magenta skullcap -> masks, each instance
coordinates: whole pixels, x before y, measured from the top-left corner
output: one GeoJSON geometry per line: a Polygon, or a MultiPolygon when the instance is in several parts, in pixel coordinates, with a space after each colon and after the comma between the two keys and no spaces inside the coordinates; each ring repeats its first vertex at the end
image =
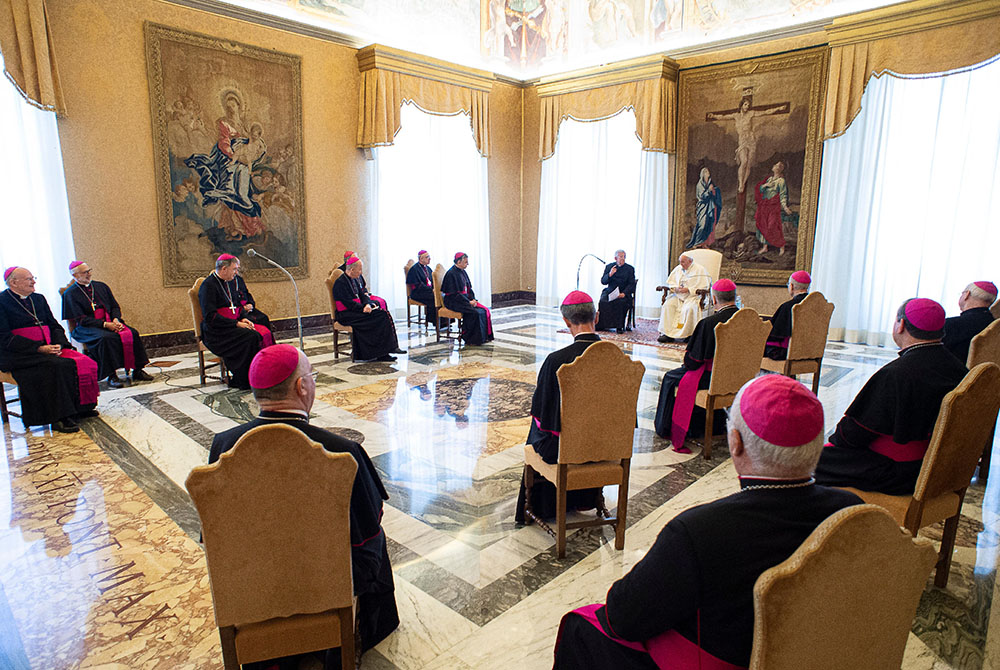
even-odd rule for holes
{"type": "Polygon", "coordinates": [[[350,250],[346,250],[348,251],[345,251],[343,256],[345,260],[355,256],[355,252],[350,250]]]}
{"type": "Polygon", "coordinates": [[[422,249],[418,251],[418,257],[420,256],[428,253],[427,250],[422,249]]]}
{"type": "Polygon", "coordinates": [[[456,252],[454,259],[456,262],[462,258],[463,256],[467,256],[468,255],[464,252],[456,252]]]}
{"type": "Polygon", "coordinates": [[[995,296],[998,292],[997,286],[993,282],[987,281],[975,281],[974,285],[986,292],[995,296]]]}
{"type": "Polygon", "coordinates": [[[729,292],[736,291],[736,286],[734,282],[728,279],[721,279],[716,281],[712,287],[713,290],[717,292],[729,292]]]}
{"type": "Polygon", "coordinates": [[[791,280],[796,282],[800,284],[811,284],[811,277],[809,273],[805,271],[796,271],[790,276],[791,280]]]}
{"type": "Polygon", "coordinates": [[[249,381],[252,388],[257,389],[267,389],[283,382],[297,369],[299,361],[299,352],[294,346],[287,344],[278,344],[263,348],[253,359],[249,369],[249,381]]]}
{"type": "Polygon", "coordinates": [[[593,303],[592,297],[588,294],[582,291],[574,290],[567,295],[561,304],[564,305],[573,305],[589,303],[593,303]]]}
{"type": "Polygon", "coordinates": [[[84,264],[84,261],[74,260],[68,266],[70,271],[71,271],[77,267],[84,264]]]}
{"type": "Polygon", "coordinates": [[[19,266],[12,266],[7,268],[4,272],[3,278],[4,278],[5,282],[15,270],[19,268],[19,266]]]}
{"type": "Polygon", "coordinates": [[[821,435],[824,427],[823,407],[816,395],[800,383],[782,375],[773,374],[756,378],[745,386],[740,397],[739,412],[746,426],[756,435],[767,442],[780,447],[798,447],[809,443],[821,435]]]}
{"type": "Polygon", "coordinates": [[[907,302],[904,312],[906,319],[915,327],[924,331],[938,331],[944,328],[945,322],[945,310],[940,304],[933,300],[924,298],[914,298],[907,302]]]}
{"type": "Polygon", "coordinates": [[[346,265],[349,266],[360,261],[360,259],[356,256],[352,256],[345,261],[346,265]]]}
{"type": "Polygon", "coordinates": [[[222,253],[217,259],[217,261],[227,261],[236,260],[236,256],[226,253],[222,253]]]}

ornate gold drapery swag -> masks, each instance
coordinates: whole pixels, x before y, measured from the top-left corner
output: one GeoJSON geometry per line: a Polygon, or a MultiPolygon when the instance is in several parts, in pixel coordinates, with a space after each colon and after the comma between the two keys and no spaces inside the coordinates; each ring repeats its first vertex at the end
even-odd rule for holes
{"type": "Polygon", "coordinates": [[[65,115],[65,108],[51,35],[49,29],[44,0],[0,0],[0,51],[3,55],[5,74],[29,103],[41,109],[65,115]]]}

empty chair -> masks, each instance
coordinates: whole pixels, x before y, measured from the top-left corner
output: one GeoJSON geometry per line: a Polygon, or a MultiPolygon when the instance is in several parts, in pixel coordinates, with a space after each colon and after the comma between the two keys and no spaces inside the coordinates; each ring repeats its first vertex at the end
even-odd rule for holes
{"type": "Polygon", "coordinates": [[[210,376],[206,372],[213,367],[219,367],[220,374],[218,379],[223,382],[227,381],[228,375],[224,362],[221,357],[210,358],[206,364],[205,352],[211,353],[202,341],[202,326],[203,316],[199,296],[199,291],[206,277],[199,277],[188,291],[188,295],[191,303],[194,331],[198,348],[199,372],[201,385],[205,385],[207,380],[210,376]]]}
{"type": "Polygon", "coordinates": [[[342,332],[347,334],[348,342],[351,342],[351,360],[354,361],[353,333],[353,327],[338,323],[336,301],[333,296],[333,286],[336,281],[344,272],[338,268],[333,268],[325,282],[327,292],[330,303],[331,315],[334,339],[333,338],[335,359],[339,359],[341,345],[339,335],[342,332]]]}
{"type": "Polygon", "coordinates": [[[831,316],[834,310],[834,305],[826,300],[821,292],[811,292],[800,303],[792,307],[792,334],[789,340],[786,360],[780,361],[762,357],[760,365],[761,369],[782,374],[794,378],[799,374],[813,374],[812,392],[818,394],[820,374],[831,316]]]}

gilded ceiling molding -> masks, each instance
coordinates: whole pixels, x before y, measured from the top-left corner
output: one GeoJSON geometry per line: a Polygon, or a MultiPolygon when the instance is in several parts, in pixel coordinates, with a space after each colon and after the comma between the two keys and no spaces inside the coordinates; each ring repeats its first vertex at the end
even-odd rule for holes
{"type": "Polygon", "coordinates": [[[571,93],[638,81],[662,78],[676,83],[679,69],[676,62],[660,54],[641,57],[541,78],[536,85],[537,95],[541,97],[571,93]]]}
{"type": "Polygon", "coordinates": [[[1000,2],[993,0],[917,0],[836,19],[826,30],[831,48],[827,95],[824,113],[823,138],[828,139],[843,134],[860,111],[863,93],[870,78],[889,72],[901,75],[930,75],[974,66],[987,61],[1000,53],[1000,2]]]}
{"type": "Polygon", "coordinates": [[[357,56],[359,71],[363,73],[370,70],[375,69],[403,74],[489,93],[496,78],[493,73],[377,44],[373,44],[358,50],[357,56]]]}

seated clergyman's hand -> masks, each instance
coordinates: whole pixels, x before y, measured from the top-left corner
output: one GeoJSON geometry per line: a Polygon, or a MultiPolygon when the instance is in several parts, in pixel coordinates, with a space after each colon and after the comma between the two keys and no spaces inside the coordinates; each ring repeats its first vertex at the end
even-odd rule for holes
{"type": "Polygon", "coordinates": [[[254,305],[249,303],[244,306],[247,312],[249,312],[253,311],[254,307],[254,305]]]}
{"type": "Polygon", "coordinates": [[[61,345],[55,344],[49,344],[41,346],[37,348],[38,353],[48,354],[52,355],[56,355],[60,354],[62,349],[61,345]]]}
{"type": "Polygon", "coordinates": [[[477,300],[471,300],[470,303],[471,306],[476,307],[477,307],[479,303],[478,302],[477,300]]]}
{"type": "Polygon", "coordinates": [[[250,329],[254,329],[253,323],[246,319],[242,319],[237,322],[238,326],[243,328],[250,329]]]}
{"type": "Polygon", "coordinates": [[[365,305],[365,306],[363,309],[364,313],[370,313],[372,312],[372,308],[371,305],[365,305]]]}

